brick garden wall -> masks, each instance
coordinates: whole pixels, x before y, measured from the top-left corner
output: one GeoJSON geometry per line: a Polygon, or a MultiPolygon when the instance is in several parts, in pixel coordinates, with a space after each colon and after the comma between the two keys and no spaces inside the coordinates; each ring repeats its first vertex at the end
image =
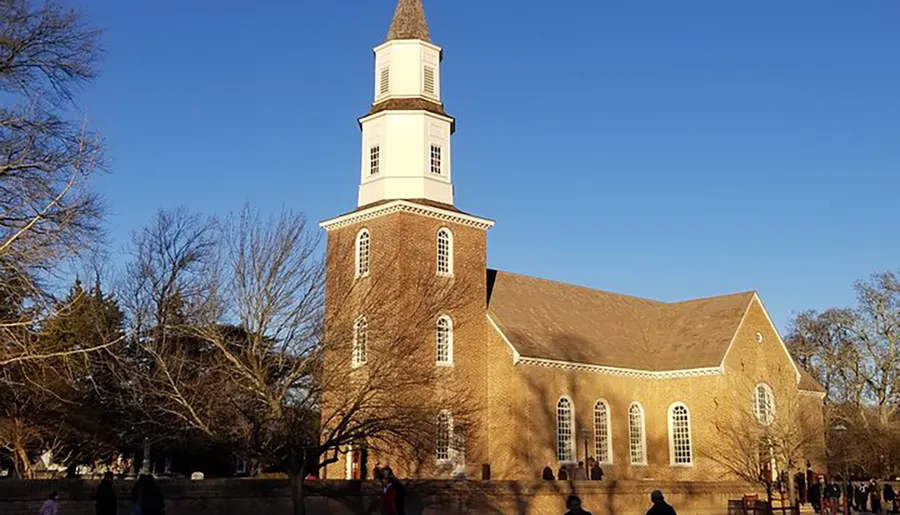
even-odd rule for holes
{"type": "MultiPolygon", "coordinates": [[[[663,490],[672,505],[683,515],[726,515],[728,499],[738,499],[753,487],[737,483],[713,483],[585,482],[426,481],[408,483],[407,514],[412,515],[513,514],[556,515],[564,512],[565,497],[574,492],[583,499],[585,507],[598,515],[643,515],[649,507],[649,492],[656,488],[663,490]]],[[[168,515],[278,515],[290,513],[290,492],[287,482],[275,480],[230,480],[180,481],[161,481],[168,515]]],[[[0,515],[35,515],[49,492],[58,491],[61,497],[60,515],[90,515],[94,514],[93,497],[97,482],[92,481],[0,481],[0,515]]],[[[310,515],[340,515],[380,513],[380,486],[375,483],[325,481],[311,484],[307,504],[310,515]]],[[[120,502],[120,514],[130,514],[128,501],[131,482],[121,481],[117,485],[120,502]]]]}

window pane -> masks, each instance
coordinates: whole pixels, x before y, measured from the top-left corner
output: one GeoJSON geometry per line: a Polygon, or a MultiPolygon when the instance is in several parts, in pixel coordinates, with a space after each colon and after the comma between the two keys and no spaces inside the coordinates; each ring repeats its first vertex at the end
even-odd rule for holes
{"type": "Polygon", "coordinates": [[[631,462],[635,464],[644,464],[646,461],[644,450],[643,435],[644,426],[642,409],[637,404],[633,404],[629,410],[629,439],[631,462]]]}
{"type": "Polygon", "coordinates": [[[610,463],[609,448],[609,410],[604,402],[600,401],[595,406],[594,420],[595,426],[595,455],[600,463],[610,463]]]}
{"type": "Polygon", "coordinates": [[[574,461],[574,445],[572,421],[571,403],[566,399],[560,399],[557,406],[557,429],[558,461],[565,462],[569,462],[574,461]]]}
{"type": "Polygon", "coordinates": [[[692,463],[689,417],[687,408],[683,406],[677,406],[672,409],[671,416],[671,420],[673,447],[673,462],[676,464],[688,464],[692,463]]]}

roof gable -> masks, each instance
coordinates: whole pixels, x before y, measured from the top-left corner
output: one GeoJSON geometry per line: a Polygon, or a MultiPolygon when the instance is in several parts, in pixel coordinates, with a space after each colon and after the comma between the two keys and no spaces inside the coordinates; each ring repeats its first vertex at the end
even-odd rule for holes
{"type": "Polygon", "coordinates": [[[685,370],[720,366],[754,294],[750,292],[675,303],[667,303],[597,290],[503,272],[489,271],[489,315],[521,357],[525,357],[636,370],[657,371],[685,370]]]}

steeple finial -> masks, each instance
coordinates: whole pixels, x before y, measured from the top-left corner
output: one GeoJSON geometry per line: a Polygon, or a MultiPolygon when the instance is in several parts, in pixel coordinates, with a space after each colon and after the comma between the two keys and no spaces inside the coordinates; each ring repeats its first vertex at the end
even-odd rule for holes
{"type": "Polygon", "coordinates": [[[429,30],[423,6],[421,0],[399,0],[387,36],[386,41],[397,40],[420,40],[431,43],[429,30]]]}

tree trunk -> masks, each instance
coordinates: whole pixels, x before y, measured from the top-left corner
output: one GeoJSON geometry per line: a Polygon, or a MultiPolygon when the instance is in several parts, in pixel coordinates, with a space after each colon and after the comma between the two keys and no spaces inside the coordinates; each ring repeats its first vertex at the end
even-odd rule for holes
{"type": "Polygon", "coordinates": [[[306,515],[305,496],[305,487],[302,467],[300,467],[300,461],[295,451],[291,451],[290,465],[288,470],[290,481],[293,511],[293,515],[306,515]]]}

